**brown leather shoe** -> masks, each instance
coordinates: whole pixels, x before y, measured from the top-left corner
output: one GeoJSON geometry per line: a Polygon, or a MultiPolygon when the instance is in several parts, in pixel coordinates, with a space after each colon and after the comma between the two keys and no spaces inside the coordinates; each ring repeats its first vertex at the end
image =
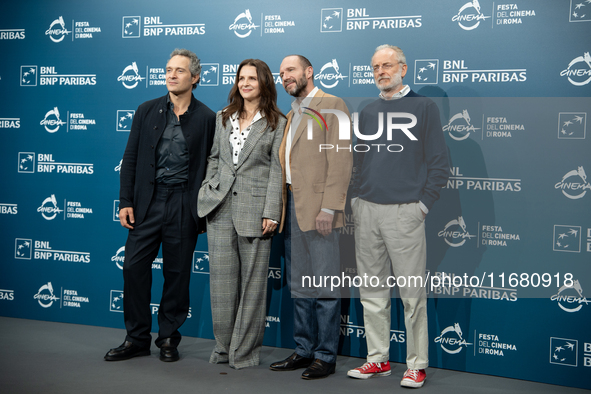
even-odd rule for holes
{"type": "Polygon", "coordinates": [[[313,359],[309,358],[303,357],[294,352],[294,353],[287,358],[281,361],[276,362],[270,365],[270,369],[276,371],[290,371],[302,368],[306,368],[312,363],[313,359]]]}
{"type": "Polygon", "coordinates": [[[105,355],[104,359],[107,361],[115,361],[126,360],[134,357],[143,356],[148,356],[151,354],[149,346],[147,347],[142,347],[126,340],[123,344],[116,348],[110,349],[110,351],[105,355]]]}
{"type": "Polygon", "coordinates": [[[302,377],[303,379],[310,380],[325,378],[329,376],[330,374],[334,374],[335,372],[336,363],[328,363],[323,361],[319,359],[315,359],[313,363],[303,372],[302,377]]]}

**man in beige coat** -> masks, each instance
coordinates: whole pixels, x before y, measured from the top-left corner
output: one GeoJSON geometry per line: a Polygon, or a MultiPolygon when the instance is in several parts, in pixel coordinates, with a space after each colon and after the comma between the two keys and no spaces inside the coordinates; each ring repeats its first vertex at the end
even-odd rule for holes
{"type": "Polygon", "coordinates": [[[314,72],[309,60],[299,54],[285,57],[279,69],[285,91],[296,98],[287,117],[287,124],[279,153],[284,179],[283,200],[283,212],[280,229],[285,229],[285,250],[286,276],[294,301],[294,339],[297,347],[291,356],[270,366],[272,370],[283,371],[307,368],[301,376],[305,379],[315,379],[327,377],[335,371],[340,319],[340,291],[323,286],[317,287],[310,285],[310,281],[303,281],[303,277],[318,278],[335,275],[341,277],[339,251],[339,228],[344,226],[344,210],[352,166],[352,153],[347,150],[336,150],[339,140],[339,120],[337,114],[321,112],[325,110],[339,110],[340,116],[349,118],[349,113],[343,100],[323,92],[313,85],[314,72]]]}

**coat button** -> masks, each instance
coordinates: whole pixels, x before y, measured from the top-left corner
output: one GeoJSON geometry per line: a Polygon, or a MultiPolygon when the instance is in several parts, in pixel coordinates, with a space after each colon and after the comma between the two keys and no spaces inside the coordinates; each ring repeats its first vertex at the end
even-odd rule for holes
{"type": "Polygon", "coordinates": [[[160,108],[159,113],[163,113],[163,109],[161,109],[160,108]]]}
{"type": "Polygon", "coordinates": [[[153,169],[154,165],[154,164],[150,164],[150,165],[153,169]]]}
{"type": "Polygon", "coordinates": [[[156,126],[155,125],[153,129],[156,130],[159,128],[156,126]]]}
{"type": "Polygon", "coordinates": [[[237,192],[233,192],[233,195],[236,196],[237,196],[238,193],[237,192]]]}
{"type": "Polygon", "coordinates": [[[152,181],[150,181],[150,185],[154,185],[154,182],[152,181]]]}

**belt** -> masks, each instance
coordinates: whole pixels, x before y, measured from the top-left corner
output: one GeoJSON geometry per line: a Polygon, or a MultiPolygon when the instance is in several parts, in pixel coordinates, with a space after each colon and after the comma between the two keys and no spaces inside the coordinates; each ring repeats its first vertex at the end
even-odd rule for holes
{"type": "Polygon", "coordinates": [[[181,183],[170,184],[160,183],[156,183],[155,188],[155,189],[164,190],[175,190],[173,191],[182,190],[187,190],[188,186],[188,182],[183,182],[181,183]]]}

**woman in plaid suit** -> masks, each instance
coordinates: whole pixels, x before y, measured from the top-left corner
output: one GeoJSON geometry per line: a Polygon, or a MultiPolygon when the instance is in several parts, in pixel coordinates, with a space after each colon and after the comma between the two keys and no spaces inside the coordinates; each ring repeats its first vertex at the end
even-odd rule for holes
{"type": "Polygon", "coordinates": [[[199,192],[198,213],[200,217],[207,217],[209,255],[210,259],[210,280],[213,326],[216,343],[209,363],[228,363],[235,369],[258,365],[265,327],[267,278],[272,236],[281,217],[282,191],[282,173],[278,154],[286,121],[276,104],[277,94],[272,73],[266,63],[257,59],[246,59],[239,65],[236,78],[228,99],[229,105],[217,114],[214,142],[208,161],[207,174],[199,192]]]}

